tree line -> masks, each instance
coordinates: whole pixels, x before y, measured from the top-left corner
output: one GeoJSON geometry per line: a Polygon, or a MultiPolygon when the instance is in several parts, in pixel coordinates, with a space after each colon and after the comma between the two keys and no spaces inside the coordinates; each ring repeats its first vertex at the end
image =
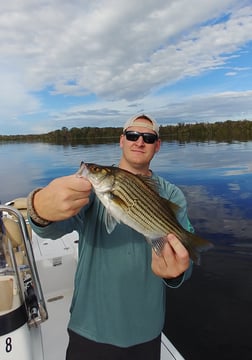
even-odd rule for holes
{"type": "MultiPolygon", "coordinates": [[[[243,120],[234,121],[228,120],[224,122],[206,123],[197,123],[193,124],[187,123],[180,123],[176,125],[170,125],[160,126],[160,139],[175,140],[183,142],[198,141],[245,141],[252,140],[252,120],[243,120]]],[[[70,129],[63,127],[61,129],[42,134],[12,135],[0,135],[0,141],[44,142],[60,144],[87,143],[106,143],[117,142],[122,132],[122,127],[106,127],[102,128],[94,127],[84,127],[80,128],[74,127],[70,129]]]]}

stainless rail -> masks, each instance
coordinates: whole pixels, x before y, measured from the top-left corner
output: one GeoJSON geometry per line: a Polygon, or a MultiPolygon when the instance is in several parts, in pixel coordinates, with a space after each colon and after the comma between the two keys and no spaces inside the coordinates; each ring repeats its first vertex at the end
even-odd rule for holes
{"type": "Polygon", "coordinates": [[[8,205],[4,205],[0,204],[0,214],[5,212],[15,217],[19,226],[20,233],[23,241],[27,259],[29,271],[31,275],[31,280],[35,295],[36,296],[39,310],[38,316],[35,318],[30,314],[28,312],[28,326],[37,326],[39,322],[43,322],[48,319],[48,314],[44,297],[37,269],[33,251],[32,246],[27,227],[26,222],[23,216],[20,211],[13,207],[8,205]]]}

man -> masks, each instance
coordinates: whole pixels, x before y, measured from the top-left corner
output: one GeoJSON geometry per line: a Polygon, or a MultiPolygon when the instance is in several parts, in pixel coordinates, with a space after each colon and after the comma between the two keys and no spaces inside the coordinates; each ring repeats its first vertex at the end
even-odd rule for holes
{"type": "MultiPolygon", "coordinates": [[[[112,233],[108,235],[104,222],[104,207],[95,195],[88,180],[72,175],[56,179],[42,189],[36,189],[28,196],[28,211],[32,228],[42,237],[56,238],[77,229],[79,235],[79,259],[75,279],[75,287],[72,301],[69,328],[69,343],[66,360],[78,360],[82,359],[95,360],[101,359],[106,360],[129,359],[160,360],[160,335],[163,327],[165,314],[165,286],[177,287],[191,274],[191,263],[188,252],[182,244],[173,234],[169,234],[161,256],[156,255],[142,235],[123,224],[118,224],[112,233]]],[[[143,114],[135,116],[126,122],[120,141],[122,152],[119,167],[135,173],[152,177],[160,186],[160,195],[169,199],[179,205],[178,220],[187,230],[192,230],[186,211],[186,202],[183,194],[176,186],[152,173],[150,163],[153,157],[160,150],[159,127],[155,120],[149,116],[143,114]]]]}

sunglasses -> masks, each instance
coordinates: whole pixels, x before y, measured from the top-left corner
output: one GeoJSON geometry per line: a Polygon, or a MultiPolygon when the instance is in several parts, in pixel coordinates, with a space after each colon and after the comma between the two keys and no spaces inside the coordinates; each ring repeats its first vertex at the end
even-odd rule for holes
{"type": "Polygon", "coordinates": [[[143,137],[143,141],[148,144],[153,144],[156,140],[157,142],[158,138],[157,134],[149,133],[143,133],[135,131],[124,131],[124,135],[125,135],[127,140],[130,141],[137,141],[141,135],[143,137]]]}

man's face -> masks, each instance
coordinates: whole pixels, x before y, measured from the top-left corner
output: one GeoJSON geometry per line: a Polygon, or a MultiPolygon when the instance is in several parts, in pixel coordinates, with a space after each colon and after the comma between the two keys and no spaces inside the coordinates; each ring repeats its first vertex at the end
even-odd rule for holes
{"type": "MultiPolygon", "coordinates": [[[[149,164],[156,152],[158,152],[160,148],[160,139],[158,139],[152,144],[146,143],[141,135],[136,141],[127,140],[125,135],[121,135],[120,142],[120,146],[122,149],[124,159],[130,164],[136,166],[140,167],[149,164]]],[[[146,119],[140,118],[134,121],[134,126],[127,128],[127,131],[136,131],[142,133],[148,133],[157,134],[152,130],[147,128],[141,125],[137,127],[137,122],[149,124],[150,122],[146,119]]]]}

